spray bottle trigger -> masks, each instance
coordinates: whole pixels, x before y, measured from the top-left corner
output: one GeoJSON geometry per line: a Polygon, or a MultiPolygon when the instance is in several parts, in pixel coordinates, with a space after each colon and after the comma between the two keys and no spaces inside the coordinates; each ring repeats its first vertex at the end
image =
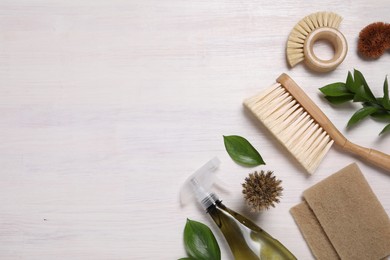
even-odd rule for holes
{"type": "Polygon", "coordinates": [[[203,191],[208,191],[215,182],[216,178],[215,173],[218,168],[220,164],[220,160],[216,157],[212,159],[200,168],[187,179],[182,186],[180,190],[180,201],[181,205],[185,205],[193,196],[197,196],[197,190],[194,190],[194,186],[193,183],[195,182],[200,185],[197,187],[203,191]]]}
{"type": "Polygon", "coordinates": [[[224,181],[217,177],[215,177],[214,183],[216,187],[220,190],[225,192],[229,192],[231,189],[232,191],[232,189],[231,185],[228,184],[224,181]]]}

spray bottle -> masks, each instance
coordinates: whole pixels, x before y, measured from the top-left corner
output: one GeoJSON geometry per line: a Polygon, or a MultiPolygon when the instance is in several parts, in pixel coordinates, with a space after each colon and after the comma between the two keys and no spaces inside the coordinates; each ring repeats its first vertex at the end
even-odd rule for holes
{"type": "Polygon", "coordinates": [[[223,234],[236,260],[277,260],[297,259],[290,251],[279,242],[250,220],[225,206],[216,194],[210,191],[211,187],[216,180],[215,171],[218,167],[220,163],[219,158],[214,158],[199,169],[195,173],[189,177],[182,187],[180,194],[181,202],[187,201],[190,197],[194,196],[204,209],[211,217],[223,234]]]}

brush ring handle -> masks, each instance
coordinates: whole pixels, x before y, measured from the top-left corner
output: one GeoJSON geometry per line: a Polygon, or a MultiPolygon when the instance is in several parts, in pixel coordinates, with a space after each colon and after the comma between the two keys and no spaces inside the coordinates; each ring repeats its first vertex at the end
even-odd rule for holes
{"type": "Polygon", "coordinates": [[[333,70],[343,61],[346,56],[348,48],[346,40],[343,34],[337,30],[333,28],[325,27],[321,27],[311,32],[306,39],[303,47],[304,51],[305,62],[309,68],[315,71],[320,72],[327,72],[333,70]],[[314,43],[319,40],[325,40],[329,42],[333,45],[335,53],[333,58],[329,60],[323,60],[318,58],[315,54],[313,49],[314,43]]]}

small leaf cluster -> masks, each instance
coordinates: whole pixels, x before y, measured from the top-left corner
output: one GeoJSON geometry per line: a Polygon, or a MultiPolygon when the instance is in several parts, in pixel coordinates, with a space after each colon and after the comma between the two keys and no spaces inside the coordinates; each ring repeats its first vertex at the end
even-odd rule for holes
{"type": "Polygon", "coordinates": [[[221,260],[221,254],[219,246],[212,232],[209,227],[202,223],[193,220],[187,219],[184,231],[184,239],[185,247],[188,257],[178,259],[181,260],[221,260]]]}
{"type": "Polygon", "coordinates": [[[320,88],[320,90],[328,101],[333,104],[339,104],[351,101],[354,102],[359,102],[362,104],[362,108],[356,111],[349,120],[346,127],[350,127],[356,124],[366,117],[370,116],[374,118],[383,120],[388,123],[382,130],[379,135],[390,132],[390,103],[387,76],[385,78],[383,89],[383,97],[375,97],[361,72],[355,69],[352,73],[348,71],[346,82],[338,82],[330,84],[320,88]]]}

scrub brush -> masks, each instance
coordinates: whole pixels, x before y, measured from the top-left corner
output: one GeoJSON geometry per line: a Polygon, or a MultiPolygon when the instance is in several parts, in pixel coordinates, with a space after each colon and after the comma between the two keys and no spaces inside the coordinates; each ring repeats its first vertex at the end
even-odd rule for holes
{"type": "Polygon", "coordinates": [[[369,25],[362,29],[359,34],[358,45],[358,52],[363,56],[367,58],[377,59],[388,49],[390,49],[390,24],[381,22],[376,22],[369,25]]]}
{"type": "Polygon", "coordinates": [[[245,183],[242,184],[244,197],[247,203],[251,208],[252,211],[260,211],[271,207],[275,207],[275,203],[279,203],[283,188],[281,186],[281,180],[277,180],[273,174],[272,170],[267,172],[261,171],[260,173],[256,172],[252,173],[245,179],[245,183]]]}
{"type": "Polygon", "coordinates": [[[345,58],[347,51],[347,44],[345,38],[342,33],[338,31],[339,26],[341,22],[342,17],[332,12],[317,12],[305,17],[297,23],[289,35],[286,48],[287,60],[290,66],[293,67],[304,60],[309,68],[319,72],[326,72],[335,69],[345,58]],[[318,40],[325,40],[330,42],[333,46],[335,50],[335,53],[333,58],[329,60],[323,60],[318,58],[313,51],[313,45],[318,40]]]}
{"type": "Polygon", "coordinates": [[[292,79],[287,74],[282,74],[277,80],[277,82],[264,92],[247,99],[244,102],[245,107],[249,109],[271,132],[287,149],[309,173],[314,173],[317,168],[331,146],[335,143],[346,151],[355,154],[384,169],[390,172],[390,155],[371,149],[362,147],[352,143],[345,138],[318,107],[292,79]]]}

